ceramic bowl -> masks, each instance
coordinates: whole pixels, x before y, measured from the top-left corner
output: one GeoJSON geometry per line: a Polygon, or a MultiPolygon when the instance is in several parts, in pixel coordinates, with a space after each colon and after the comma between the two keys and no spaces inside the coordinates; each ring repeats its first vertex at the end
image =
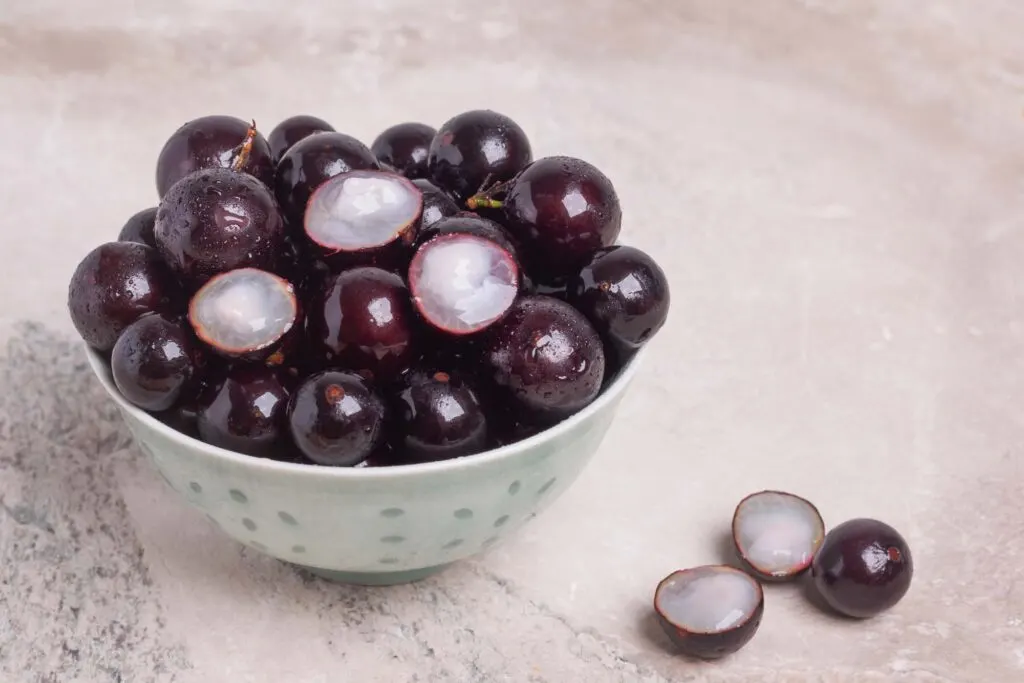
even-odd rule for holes
{"type": "Polygon", "coordinates": [[[643,351],[630,361],[587,408],[549,429],[521,442],[468,457],[433,463],[380,468],[334,468],[283,462],[247,456],[209,445],[173,429],[124,400],[114,384],[107,363],[92,350],[87,350],[88,361],[99,380],[118,406],[131,433],[172,489],[216,523],[228,536],[259,551],[334,580],[365,585],[387,585],[417,580],[491,547],[536,516],[571,485],[598,448],[643,356],[643,351]]]}

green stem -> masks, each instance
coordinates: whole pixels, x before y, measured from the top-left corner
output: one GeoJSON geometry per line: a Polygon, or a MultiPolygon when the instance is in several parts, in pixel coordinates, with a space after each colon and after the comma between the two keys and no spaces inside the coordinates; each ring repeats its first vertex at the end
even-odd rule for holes
{"type": "Polygon", "coordinates": [[[476,195],[468,199],[466,203],[469,210],[474,210],[478,208],[496,209],[500,209],[504,206],[504,201],[493,199],[483,195],[476,195]]]}

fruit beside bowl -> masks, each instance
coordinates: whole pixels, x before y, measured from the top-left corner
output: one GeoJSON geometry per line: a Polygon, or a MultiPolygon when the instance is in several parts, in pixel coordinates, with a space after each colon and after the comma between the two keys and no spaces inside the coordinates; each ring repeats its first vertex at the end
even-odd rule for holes
{"type": "Polygon", "coordinates": [[[360,583],[405,581],[483,549],[536,513],[572,481],[598,446],[647,343],[666,322],[670,301],[667,277],[653,259],[639,249],[617,244],[622,214],[612,182],[589,163],[566,157],[534,158],[520,126],[495,111],[473,111],[456,116],[437,131],[423,124],[401,124],[384,131],[370,147],[311,116],[292,117],[263,138],[255,124],[214,115],[189,122],[172,135],[157,159],[158,206],[132,215],[115,241],[98,246],[79,264],[69,284],[69,310],[98,376],[120,407],[130,429],[172,487],[238,540],[282,559],[360,583]]]}

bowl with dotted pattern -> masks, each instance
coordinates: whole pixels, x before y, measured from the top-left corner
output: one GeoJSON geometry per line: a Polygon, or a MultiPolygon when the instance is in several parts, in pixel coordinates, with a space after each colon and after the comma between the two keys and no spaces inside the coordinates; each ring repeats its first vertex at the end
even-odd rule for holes
{"type": "Polygon", "coordinates": [[[256,550],[333,580],[364,585],[386,585],[415,581],[442,570],[451,563],[488,550],[538,515],[573,483],[598,448],[643,355],[642,351],[611,380],[598,398],[579,413],[528,439],[472,456],[439,462],[381,468],[340,468],[283,462],[244,455],[207,444],[177,431],[127,402],[114,385],[108,364],[93,350],[87,350],[88,360],[98,379],[117,405],[132,435],[168,485],[190,505],[204,512],[226,535],[256,550]]]}

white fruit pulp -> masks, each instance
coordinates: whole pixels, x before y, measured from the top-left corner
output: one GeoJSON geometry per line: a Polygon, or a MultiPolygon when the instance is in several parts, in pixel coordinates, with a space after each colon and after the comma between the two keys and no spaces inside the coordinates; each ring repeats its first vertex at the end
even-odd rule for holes
{"type": "Polygon", "coordinates": [[[294,322],[296,307],[294,296],[279,278],[269,273],[253,269],[241,269],[223,275],[210,281],[197,296],[192,312],[192,321],[202,336],[220,348],[229,351],[255,350],[274,342],[290,329],[294,322]]]}
{"type": "Polygon", "coordinates": [[[697,568],[677,575],[667,580],[661,587],[658,594],[658,605],[663,614],[675,624],[691,632],[706,633],[725,631],[743,623],[756,608],[760,598],[760,593],[754,580],[738,571],[707,568],[697,568]]]}
{"type": "Polygon", "coordinates": [[[747,498],[740,506],[737,514],[734,532],[741,552],[746,559],[761,572],[782,577],[796,569],[805,567],[811,562],[814,553],[823,540],[824,530],[819,516],[807,502],[797,497],[777,492],[764,492],[747,498]]]}
{"type": "Polygon", "coordinates": [[[348,175],[329,180],[314,193],[309,202],[305,219],[305,231],[313,241],[325,247],[340,250],[357,250],[388,244],[416,220],[421,204],[416,194],[417,189],[400,178],[388,174],[367,172],[367,175],[348,175]]]}

